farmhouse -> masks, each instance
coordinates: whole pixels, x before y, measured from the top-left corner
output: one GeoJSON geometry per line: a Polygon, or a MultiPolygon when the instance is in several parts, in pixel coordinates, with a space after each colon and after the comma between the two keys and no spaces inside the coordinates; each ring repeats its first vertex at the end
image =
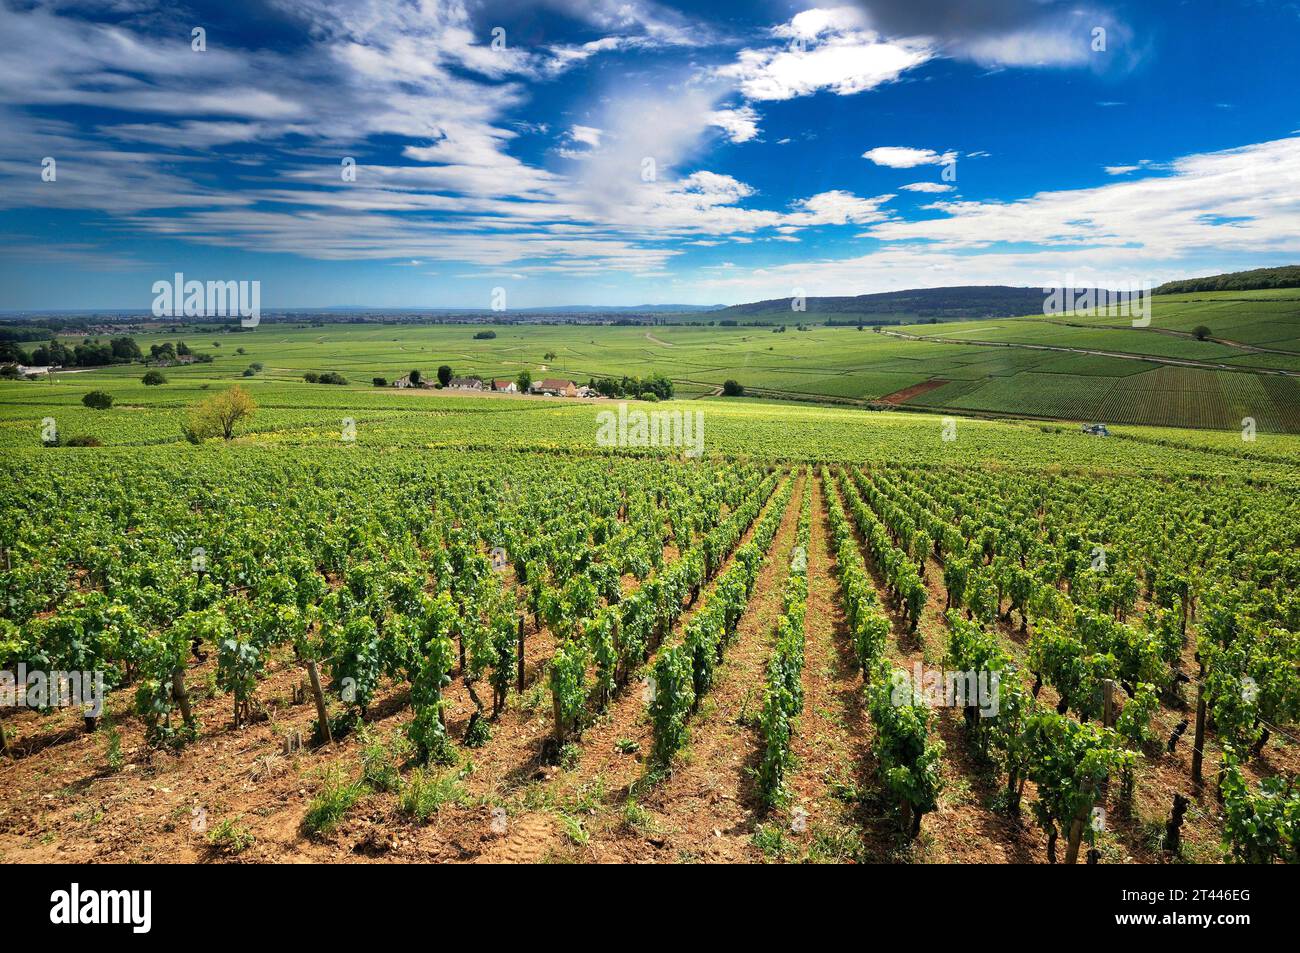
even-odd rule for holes
{"type": "Polygon", "coordinates": [[[447,386],[453,389],[484,390],[484,383],[481,379],[474,377],[452,377],[447,386]]]}
{"type": "Polygon", "coordinates": [[[518,392],[518,386],[514,380],[498,380],[494,379],[491,383],[491,390],[498,392],[502,392],[513,393],[518,392]]]}
{"type": "Polygon", "coordinates": [[[412,382],[409,374],[401,377],[393,381],[391,386],[397,388],[427,388],[431,385],[424,379],[417,383],[412,382]]]}
{"type": "Polygon", "coordinates": [[[534,382],[530,388],[533,393],[552,396],[574,397],[578,396],[576,385],[572,381],[560,379],[545,379],[539,382],[534,382]]]}

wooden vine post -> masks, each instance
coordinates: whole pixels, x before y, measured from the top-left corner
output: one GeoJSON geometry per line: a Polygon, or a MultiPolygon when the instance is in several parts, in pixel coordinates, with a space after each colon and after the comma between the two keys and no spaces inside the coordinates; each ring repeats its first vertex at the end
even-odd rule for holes
{"type": "MultiPolygon", "coordinates": [[[[1069,829],[1065,859],[1066,864],[1071,865],[1076,864],[1083,836],[1084,826],[1091,818],[1090,809],[1085,807],[1080,809],[1074,818],[1069,829]]],[[[1084,792],[1086,796],[1084,803],[1090,806],[1095,787],[1090,780],[1085,786],[1084,792]]]]}
{"type": "Polygon", "coordinates": [[[1206,704],[1204,696],[1204,683],[1198,686],[1194,744],[1192,758],[1192,780],[1195,787],[1199,790],[1203,782],[1203,752],[1206,716],[1206,704]]]}
{"type": "Polygon", "coordinates": [[[1165,850],[1176,853],[1180,850],[1181,843],[1181,835],[1180,831],[1184,816],[1190,804],[1190,799],[1175,791],[1173,800],[1172,813],[1166,825],[1163,846],[1165,850]]]}
{"type": "Polygon", "coordinates": [[[187,728],[195,728],[194,717],[184,679],[184,672],[183,668],[176,668],[172,676],[172,687],[173,695],[180,707],[184,723],[187,728]]]}
{"type": "Polygon", "coordinates": [[[314,660],[310,660],[305,663],[318,715],[318,725],[317,738],[331,744],[333,740],[317,666],[314,660]]]}
{"type": "Polygon", "coordinates": [[[1113,679],[1107,678],[1102,681],[1103,697],[1103,727],[1113,728],[1116,720],[1115,711],[1115,683],[1113,679]]]}
{"type": "Polygon", "coordinates": [[[517,635],[517,676],[516,683],[517,692],[522,695],[525,688],[525,616],[521,613],[518,618],[517,635]]]}

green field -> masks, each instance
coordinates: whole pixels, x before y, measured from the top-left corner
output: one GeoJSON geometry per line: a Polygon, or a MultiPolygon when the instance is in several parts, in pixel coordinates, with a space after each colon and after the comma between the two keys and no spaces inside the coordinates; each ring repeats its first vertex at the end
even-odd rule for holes
{"type": "MultiPolygon", "coordinates": [[[[1134,330],[1125,318],[1071,315],[1067,319],[1019,318],[909,326],[880,333],[848,327],[764,327],[544,325],[499,325],[494,339],[475,339],[479,326],[356,324],[298,325],[265,323],[250,333],[189,330],[138,336],[140,347],[177,338],[216,358],[212,364],[166,369],[171,383],[154,391],[136,390],[140,365],[58,375],[58,384],[25,383],[0,386],[0,400],[10,410],[44,403],[71,404],[91,385],[105,386],[131,406],[176,405],[195,398],[198,388],[236,380],[251,362],[264,367],[248,384],[255,389],[300,380],[305,371],[337,371],[368,392],[373,377],[393,379],[416,367],[429,376],[444,363],[458,375],[513,377],[520,372],[578,380],[664,373],[675,381],[679,398],[713,395],[728,378],[739,381],[755,397],[863,405],[931,381],[936,386],[891,402],[920,410],[1239,431],[1249,417],[1261,433],[1300,433],[1300,299],[1292,292],[1265,291],[1156,297],[1151,327],[1134,330]],[[1296,353],[1253,352],[1238,345],[1196,340],[1189,331],[1204,322],[1216,337],[1296,353]]],[[[286,415],[297,405],[340,399],[305,385],[277,391],[272,402],[286,415]]],[[[361,402],[364,407],[404,407],[426,396],[373,394],[361,402]]],[[[286,416],[286,427],[309,418],[286,416]]]]}
{"type": "MultiPolygon", "coordinates": [[[[719,828],[704,859],[958,862],[969,856],[1039,862],[1053,855],[1035,809],[1058,759],[1105,758],[1117,775],[1096,797],[1124,823],[1090,838],[1107,862],[1162,861],[1150,838],[1192,773],[1190,737],[1170,756],[1163,742],[1187,711],[1174,681],[1201,651],[1214,721],[1205,741],[1207,780],[1223,769],[1235,786],[1219,810],[1209,789],[1181,849],[1184,859],[1272,858],[1284,848],[1240,833],[1283,808],[1262,784],[1296,765],[1296,513],[1300,487],[1300,435],[1118,426],[1103,440],[1067,424],[716,397],[627,405],[632,409],[700,414],[702,458],[673,445],[645,448],[603,444],[599,416],[617,403],[307,384],[300,368],[393,374],[385,339],[356,330],[226,336],[219,363],[167,370],[169,384],[145,387],[138,366],[0,386],[0,545],[0,665],[108,671],[110,723],[87,735],[76,712],[14,711],[1,722],[0,813],[34,818],[21,828],[0,825],[0,859],[30,860],[354,859],[358,840],[390,829],[417,838],[422,859],[582,860],[588,841],[630,861],[696,857],[699,819],[719,828]],[[971,651],[989,655],[1034,714],[1022,737],[1039,743],[1020,824],[992,797],[971,798],[974,783],[1001,788],[1015,734],[975,769],[959,711],[912,704],[905,746],[891,741],[890,673],[965,661],[971,651]],[[228,390],[248,360],[265,362],[265,372],[239,380],[258,405],[231,440],[183,441],[180,428],[192,403],[228,390]],[[919,840],[897,814],[896,769],[923,753],[932,768],[919,840]],[[1138,679],[1122,735],[1095,727],[1101,679],[1138,679]],[[791,829],[785,782],[822,818],[822,830],[773,847],[772,831],[791,829]],[[509,817],[536,856],[507,838],[473,840],[491,808],[509,817]],[[177,837],[174,819],[210,810],[218,839],[177,837]],[[335,735],[285,758],[286,739],[318,736],[321,710],[335,735]],[[1271,689],[1244,711],[1236,687],[1245,674],[1271,689]],[[97,439],[102,447],[42,446],[42,432],[97,439]],[[116,398],[110,410],[86,409],[80,396],[101,386],[116,398]],[[324,685],[314,706],[303,661],[318,659],[324,685]],[[430,777],[447,791],[443,804],[416,804],[430,777]],[[349,357],[337,342],[370,336],[373,351],[349,357]],[[1198,613],[1180,636],[1181,585],[1198,613]],[[834,699],[858,699],[863,712],[844,722],[834,699]],[[1263,754],[1240,768],[1228,751],[1253,746],[1263,754]],[[1131,768],[1136,797],[1123,798],[1120,765],[1131,768]],[[703,789],[723,790],[723,805],[701,805],[703,789]],[[1099,550],[1109,555],[1106,575],[1088,568],[1099,550]],[[761,797],[773,805],[765,815],[742,807],[761,797]],[[1064,747],[1080,731],[1086,751],[1064,747]]],[[[1063,415],[1091,375],[1039,374],[1064,383],[1043,392],[1063,415]]],[[[465,328],[405,333],[398,353],[421,355],[465,328]]],[[[537,340],[497,341],[522,362],[537,340]]],[[[573,329],[542,329],[557,352],[573,329]]],[[[1204,401],[1210,385],[1198,380],[1185,400],[1204,401]]],[[[1219,384],[1214,400],[1251,401],[1219,384]]],[[[829,331],[786,334],[795,343],[829,331]]]]}
{"type": "MultiPolygon", "coordinates": [[[[1083,435],[1073,426],[1046,422],[959,418],[954,442],[941,440],[943,414],[824,406],[761,399],[706,397],[654,405],[633,402],[632,407],[705,412],[705,454],[862,462],[904,460],[918,464],[1018,461],[1082,468],[1189,474],[1219,472],[1294,481],[1300,458],[1300,436],[1269,433],[1261,419],[1255,441],[1244,441],[1239,434],[1151,427],[1132,429],[1113,429],[1119,439],[1101,440],[1083,435]],[[1189,449],[1185,452],[1152,454],[1152,444],[1189,449]]],[[[365,385],[311,385],[269,366],[266,373],[237,381],[253,395],[259,409],[240,429],[238,442],[272,449],[293,446],[338,446],[344,418],[355,421],[357,442],[342,449],[465,447],[596,451],[597,415],[613,402],[406,391],[365,385]]],[[[62,440],[83,435],[97,439],[107,448],[174,445],[179,453],[194,452],[182,440],[181,426],[188,406],[236,382],[218,364],[168,369],[169,383],[151,388],[138,382],[139,367],[61,376],[52,384],[0,383],[0,446],[8,452],[75,454],[93,452],[72,448],[41,450],[42,423],[52,418],[62,440]],[[106,412],[85,408],[80,397],[101,387],[115,396],[115,406],[106,412]]],[[[1164,392],[1169,403],[1205,404],[1203,391],[1164,392]]],[[[1071,407],[1068,389],[1051,392],[1063,414],[1071,407]]],[[[1122,395],[1109,399],[1118,416],[1127,400],[1122,395]]],[[[303,366],[337,368],[347,364],[303,361],[303,366]]],[[[953,402],[977,403],[978,390],[953,402]]],[[[251,355],[257,352],[256,338],[245,335],[251,355]]],[[[1236,410],[1224,405],[1225,428],[1236,410]]],[[[1257,378],[1222,374],[1255,384],[1257,378]]],[[[1092,379],[1077,376],[1069,387],[1092,379]]]]}

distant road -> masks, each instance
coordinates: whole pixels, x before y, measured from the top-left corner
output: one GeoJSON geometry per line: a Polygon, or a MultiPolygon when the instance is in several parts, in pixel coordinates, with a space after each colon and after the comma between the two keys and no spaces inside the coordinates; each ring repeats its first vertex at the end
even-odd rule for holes
{"type": "Polygon", "coordinates": [[[647,332],[645,336],[647,340],[665,347],[671,348],[676,345],[662,340],[652,335],[651,333],[647,332]]]}

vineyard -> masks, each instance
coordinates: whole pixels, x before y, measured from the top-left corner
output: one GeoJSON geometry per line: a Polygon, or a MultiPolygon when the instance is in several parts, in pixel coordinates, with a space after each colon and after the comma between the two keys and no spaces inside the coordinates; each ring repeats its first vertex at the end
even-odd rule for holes
{"type": "MultiPolygon", "coordinates": [[[[671,377],[678,397],[706,397],[734,379],[756,398],[864,406],[879,400],[909,408],[1124,424],[1238,430],[1248,416],[1262,433],[1300,434],[1300,304],[1295,293],[1259,291],[1154,298],[1150,328],[1134,329],[1128,317],[1080,315],[886,326],[824,325],[825,317],[793,312],[758,323],[723,327],[708,312],[684,316],[692,322],[636,326],[499,325],[491,337],[477,338],[473,325],[308,324],[278,323],[232,337],[204,327],[141,333],[135,337],[143,353],[182,341],[204,361],[168,368],[166,387],[142,387],[139,366],[109,366],[12,389],[0,382],[0,445],[10,445],[6,412],[20,404],[79,406],[83,382],[126,395],[140,412],[138,439],[157,441],[157,423],[144,419],[159,405],[235,379],[284,403],[285,425],[304,426],[314,419],[310,411],[337,402],[329,387],[301,388],[305,374],[336,373],[353,386],[369,387],[376,377],[389,383],[415,366],[430,374],[444,362],[458,374],[512,379],[525,368],[537,379],[552,375],[582,383],[606,375],[671,377]],[[1198,341],[1191,331],[1204,323],[1214,337],[1198,341]],[[259,369],[249,377],[240,376],[255,362],[259,369]]],[[[401,394],[373,394],[366,403],[394,406],[401,394]]],[[[81,338],[66,334],[62,343],[73,348],[81,338]]]]}
{"type": "Polygon", "coordinates": [[[1154,429],[1103,442],[1029,425],[963,421],[950,444],[934,418],[707,403],[710,453],[698,461],[670,452],[591,448],[591,412],[526,402],[421,398],[418,412],[382,393],[355,414],[356,440],[340,442],[331,395],[322,409],[287,387],[284,401],[227,445],[188,446],[163,431],[164,406],[104,419],[105,448],[22,446],[25,406],[12,406],[0,519],[0,670],[103,674],[103,711],[61,705],[58,690],[0,710],[0,860],[854,861],[1123,863],[1297,861],[1300,808],[1300,499],[1295,492],[1296,445],[1283,436],[1249,446],[1154,429]]]}

